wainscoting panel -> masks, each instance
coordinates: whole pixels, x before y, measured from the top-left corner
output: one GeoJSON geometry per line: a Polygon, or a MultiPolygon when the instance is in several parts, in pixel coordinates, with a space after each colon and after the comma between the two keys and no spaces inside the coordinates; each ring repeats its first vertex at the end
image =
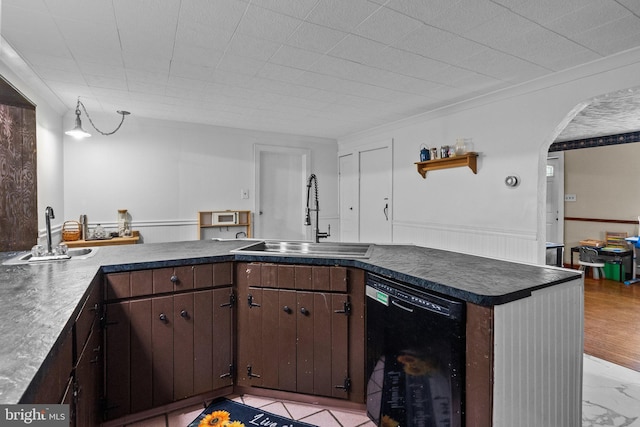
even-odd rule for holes
{"type": "Polygon", "coordinates": [[[533,292],[531,297],[494,307],[495,328],[494,351],[494,427],[562,427],[581,426],[583,339],[583,282],[581,278],[567,283],[533,292]]]}
{"type": "Polygon", "coordinates": [[[538,244],[535,233],[494,229],[481,229],[458,226],[454,227],[437,224],[422,224],[396,221],[393,225],[393,243],[412,243],[417,245],[481,256],[530,263],[538,263],[538,244]]]}

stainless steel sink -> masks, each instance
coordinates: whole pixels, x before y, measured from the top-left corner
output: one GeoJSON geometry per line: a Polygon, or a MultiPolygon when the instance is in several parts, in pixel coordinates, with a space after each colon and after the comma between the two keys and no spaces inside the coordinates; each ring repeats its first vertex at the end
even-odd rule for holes
{"type": "Polygon", "coordinates": [[[231,251],[232,253],[254,255],[288,256],[299,257],[316,257],[339,258],[369,258],[374,245],[366,243],[343,243],[325,242],[321,243],[286,241],[260,241],[231,251]]]}
{"type": "Polygon", "coordinates": [[[28,252],[15,257],[3,262],[3,265],[9,265],[28,264],[41,262],[56,261],[75,259],[85,259],[94,256],[98,249],[97,247],[92,247],[88,248],[73,248],[68,250],[66,255],[49,255],[34,257],[31,252],[28,252]]]}

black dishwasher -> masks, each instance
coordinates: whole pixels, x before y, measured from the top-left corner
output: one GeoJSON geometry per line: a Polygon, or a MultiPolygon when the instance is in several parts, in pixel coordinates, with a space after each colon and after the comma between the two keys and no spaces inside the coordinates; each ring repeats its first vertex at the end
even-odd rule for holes
{"type": "Polygon", "coordinates": [[[463,421],[465,346],[465,306],[464,302],[428,292],[423,289],[394,281],[368,272],[366,281],[367,313],[367,415],[379,426],[420,427],[462,427],[463,421]]]}

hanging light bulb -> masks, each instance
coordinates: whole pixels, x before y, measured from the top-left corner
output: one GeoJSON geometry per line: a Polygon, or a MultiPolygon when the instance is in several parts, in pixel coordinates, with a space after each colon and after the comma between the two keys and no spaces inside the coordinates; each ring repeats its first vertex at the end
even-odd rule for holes
{"type": "Polygon", "coordinates": [[[121,121],[117,128],[111,132],[104,132],[98,129],[93,123],[83,103],[78,99],[77,104],[75,112],[76,116],[75,123],[75,127],[64,134],[69,135],[77,139],[81,139],[92,136],[83,129],[80,117],[81,112],[80,107],[81,105],[90,123],[94,129],[98,132],[103,135],[111,135],[118,131],[124,121],[125,116],[130,114],[130,112],[118,110],[117,113],[122,115],[121,121]]]}

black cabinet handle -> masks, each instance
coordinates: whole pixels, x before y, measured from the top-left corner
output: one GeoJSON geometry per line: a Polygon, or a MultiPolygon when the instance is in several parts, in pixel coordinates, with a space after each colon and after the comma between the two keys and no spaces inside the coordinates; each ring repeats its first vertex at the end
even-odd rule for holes
{"type": "Polygon", "coordinates": [[[351,388],[351,381],[349,377],[345,377],[342,385],[335,385],[334,388],[337,389],[341,389],[345,391],[345,392],[349,392],[351,388]]]}
{"type": "Polygon", "coordinates": [[[229,296],[229,301],[228,303],[220,304],[220,307],[233,307],[235,304],[236,298],[234,293],[232,291],[229,296]]]}
{"type": "Polygon", "coordinates": [[[166,314],[162,313],[159,316],[159,318],[162,322],[167,323],[168,323],[168,320],[166,314]]]}
{"type": "Polygon", "coordinates": [[[249,365],[247,367],[247,374],[250,379],[253,378],[260,378],[261,376],[252,372],[252,367],[253,366],[249,365]]]}
{"type": "Polygon", "coordinates": [[[170,281],[175,284],[176,283],[180,280],[178,278],[175,274],[171,276],[170,281]]]}
{"type": "Polygon", "coordinates": [[[351,313],[351,304],[349,301],[345,301],[344,303],[343,301],[343,310],[335,310],[334,313],[339,314],[344,314],[348,317],[351,313]]]}
{"type": "Polygon", "coordinates": [[[292,313],[292,309],[288,306],[285,305],[283,308],[283,311],[288,314],[291,314],[292,313]]]}
{"type": "Polygon", "coordinates": [[[183,318],[188,319],[189,317],[189,315],[187,311],[185,310],[181,310],[180,315],[183,318]]]}
{"type": "Polygon", "coordinates": [[[310,314],[310,312],[305,308],[303,306],[300,310],[300,313],[306,316],[310,314]]]}
{"type": "Polygon", "coordinates": [[[253,302],[253,298],[252,294],[248,294],[247,300],[250,308],[256,307],[260,307],[260,304],[257,304],[253,302]]]}

